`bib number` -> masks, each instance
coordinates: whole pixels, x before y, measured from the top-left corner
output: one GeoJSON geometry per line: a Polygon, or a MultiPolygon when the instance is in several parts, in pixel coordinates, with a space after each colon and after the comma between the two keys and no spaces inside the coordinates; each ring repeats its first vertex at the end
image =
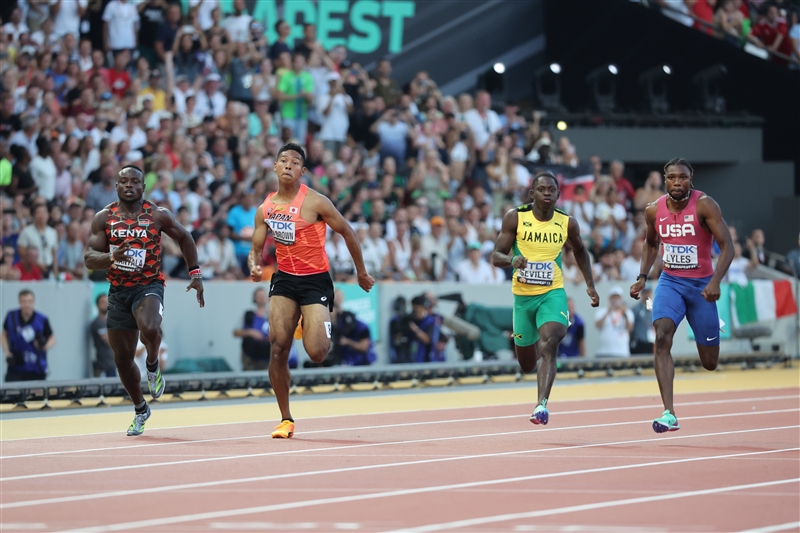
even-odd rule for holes
{"type": "Polygon", "coordinates": [[[526,267],[517,271],[517,281],[524,284],[546,286],[552,286],[554,279],[554,271],[555,265],[553,261],[543,262],[529,262],[526,267]]]}
{"type": "Polygon", "coordinates": [[[698,245],[685,245],[663,244],[663,261],[666,268],[673,269],[695,269],[699,267],[698,254],[698,245]]]}
{"type": "Polygon", "coordinates": [[[296,224],[294,221],[266,220],[272,232],[276,242],[285,245],[293,245],[296,241],[296,224]]]}
{"type": "MultiPolygon", "coordinates": [[[[145,266],[146,249],[132,248],[126,251],[126,261],[115,263],[116,269],[127,272],[141,272],[145,266]]],[[[112,253],[119,247],[115,245],[110,245],[109,250],[112,253]]]]}

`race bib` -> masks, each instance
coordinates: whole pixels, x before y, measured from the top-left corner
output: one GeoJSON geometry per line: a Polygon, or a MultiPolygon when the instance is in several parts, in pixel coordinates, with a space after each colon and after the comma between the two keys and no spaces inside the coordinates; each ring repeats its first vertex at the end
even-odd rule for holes
{"type": "Polygon", "coordinates": [[[530,262],[529,260],[525,269],[518,269],[517,274],[517,281],[521,283],[533,285],[550,286],[553,284],[555,263],[553,261],[545,262],[530,262]]]}
{"type": "MultiPolygon", "coordinates": [[[[145,266],[146,249],[132,248],[126,251],[126,261],[115,263],[116,268],[122,271],[129,272],[141,272],[145,266]]],[[[119,247],[115,245],[110,245],[110,252],[113,253],[119,247]]]]}
{"type": "Polygon", "coordinates": [[[694,269],[699,267],[698,254],[698,245],[685,245],[663,244],[663,261],[666,267],[672,269],[694,269]]]}
{"type": "Polygon", "coordinates": [[[291,245],[295,243],[296,239],[296,224],[294,221],[266,220],[272,232],[276,242],[285,245],[291,245]]]}

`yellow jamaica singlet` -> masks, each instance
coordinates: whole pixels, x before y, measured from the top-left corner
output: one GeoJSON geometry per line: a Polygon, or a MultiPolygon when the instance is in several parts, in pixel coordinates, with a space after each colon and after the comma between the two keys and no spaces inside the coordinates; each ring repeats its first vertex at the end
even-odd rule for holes
{"type": "Polygon", "coordinates": [[[518,216],[516,239],[514,246],[514,255],[522,255],[528,260],[527,268],[515,270],[512,279],[512,293],[516,295],[529,296],[544,294],[555,289],[563,288],[562,263],[562,249],[567,240],[569,215],[556,208],[550,221],[539,221],[535,217],[530,203],[517,208],[518,216]]]}

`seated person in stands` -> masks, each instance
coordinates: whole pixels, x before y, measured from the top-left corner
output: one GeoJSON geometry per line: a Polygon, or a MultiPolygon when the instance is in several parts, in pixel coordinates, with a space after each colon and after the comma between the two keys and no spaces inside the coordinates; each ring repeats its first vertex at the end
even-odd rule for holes
{"type": "Polygon", "coordinates": [[[410,340],[410,346],[409,351],[411,362],[419,363],[444,361],[444,352],[439,350],[439,340],[441,325],[436,315],[429,312],[430,304],[423,294],[412,299],[412,312],[408,321],[408,331],[407,335],[410,340]]]}
{"type": "Polygon", "coordinates": [[[349,366],[359,366],[373,364],[377,358],[368,325],[357,318],[353,312],[342,309],[345,294],[340,290],[335,291],[334,309],[332,315],[333,328],[332,335],[332,354],[328,357],[332,357],[334,363],[349,366]]]}
{"type": "MultiPolygon", "coordinates": [[[[245,314],[242,328],[234,330],[234,336],[242,338],[242,367],[244,371],[267,370],[269,365],[270,351],[268,314],[268,305],[269,297],[265,288],[257,288],[253,294],[253,302],[256,306],[256,310],[248,310],[245,314]]],[[[289,368],[296,368],[298,359],[296,349],[292,347],[289,358],[289,368]]]]}

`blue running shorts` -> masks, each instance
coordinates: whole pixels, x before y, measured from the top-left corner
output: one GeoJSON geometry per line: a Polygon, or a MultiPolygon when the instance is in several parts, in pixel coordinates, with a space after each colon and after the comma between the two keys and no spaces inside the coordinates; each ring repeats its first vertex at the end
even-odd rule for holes
{"type": "Polygon", "coordinates": [[[720,342],[720,329],[718,313],[716,303],[706,301],[700,293],[710,281],[711,276],[700,278],[681,278],[662,272],[655,290],[652,313],[653,322],[662,318],[670,318],[677,327],[685,316],[694,333],[696,343],[708,346],[718,346],[720,342]]]}

